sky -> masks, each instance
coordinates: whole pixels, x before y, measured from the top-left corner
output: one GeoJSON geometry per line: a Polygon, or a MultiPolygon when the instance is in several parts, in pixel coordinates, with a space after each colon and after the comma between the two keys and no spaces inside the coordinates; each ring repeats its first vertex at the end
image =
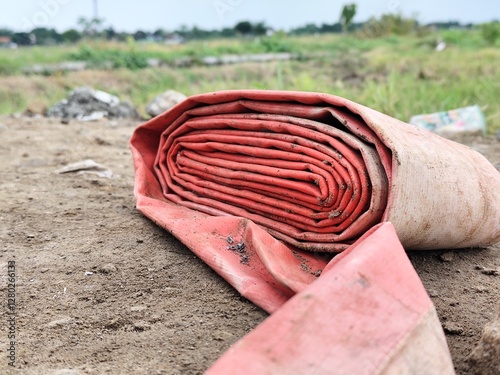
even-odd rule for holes
{"type": "Polygon", "coordinates": [[[90,18],[94,16],[94,1],[98,4],[98,16],[104,19],[106,27],[112,26],[115,30],[132,32],[137,30],[152,31],[162,28],[168,31],[174,30],[183,25],[190,27],[195,26],[205,29],[219,29],[223,27],[231,27],[241,20],[262,21],[273,28],[286,30],[309,23],[326,23],[331,24],[337,22],[343,5],[350,2],[356,2],[358,9],[354,22],[365,21],[371,17],[387,13],[399,12],[406,16],[414,16],[422,23],[455,20],[465,23],[480,23],[500,19],[500,0],[348,0],[344,1],[326,0],[134,0],[0,0],[3,5],[0,9],[0,28],[5,27],[18,31],[26,31],[38,27],[54,28],[61,31],[77,27],[78,17],[90,18]]]}

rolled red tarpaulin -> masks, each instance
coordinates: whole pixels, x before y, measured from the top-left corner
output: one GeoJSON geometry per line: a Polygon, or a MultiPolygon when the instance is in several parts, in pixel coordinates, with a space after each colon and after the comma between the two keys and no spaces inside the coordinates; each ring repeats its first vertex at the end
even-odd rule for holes
{"type": "Polygon", "coordinates": [[[138,209],[178,238],[248,298],[271,313],[294,294],[302,290],[319,275],[327,261],[316,253],[342,251],[379,222],[391,221],[404,247],[408,249],[458,248],[489,245],[500,241],[500,173],[483,157],[475,151],[340,97],[317,93],[250,90],[217,92],[194,96],[136,129],[131,141],[136,173],[135,188],[138,209]]]}
{"type": "Polygon", "coordinates": [[[164,199],[215,216],[232,215],[246,217],[265,228],[277,238],[300,248],[329,251],[342,250],[372,226],[382,221],[392,221],[406,249],[455,248],[488,245],[500,240],[500,174],[483,156],[467,147],[447,140],[345,99],[327,94],[294,92],[258,91],[229,91],[194,96],[137,129],[132,140],[137,168],[146,167],[155,174],[151,181],[136,180],[137,188],[146,183],[161,184],[164,199]]]}

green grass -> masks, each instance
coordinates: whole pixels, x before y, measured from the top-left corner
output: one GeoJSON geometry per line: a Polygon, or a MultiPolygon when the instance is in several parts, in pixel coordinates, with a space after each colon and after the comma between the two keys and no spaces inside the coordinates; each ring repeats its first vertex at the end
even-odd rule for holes
{"type": "Polygon", "coordinates": [[[168,89],[174,89],[189,95],[210,91],[230,89],[277,89],[327,92],[346,97],[405,121],[415,114],[428,113],[477,104],[483,109],[490,132],[500,129],[500,102],[497,97],[500,92],[500,49],[496,46],[490,46],[482,39],[478,30],[450,30],[445,32],[416,36],[392,36],[375,39],[360,39],[353,35],[330,35],[295,37],[278,35],[271,38],[226,39],[190,42],[179,46],[167,46],[155,44],[117,43],[102,42],[69,46],[0,50],[0,113],[10,113],[23,110],[34,102],[48,106],[61,99],[75,86],[88,85],[111,92],[133,103],[144,115],[144,107],[156,95],[168,89]],[[195,66],[188,68],[142,68],[145,59],[153,57],[168,61],[181,57],[217,56],[228,53],[257,53],[288,51],[315,56],[310,59],[283,62],[255,63],[211,67],[195,66]],[[112,61],[117,68],[112,70],[96,70],[47,76],[22,76],[21,71],[24,66],[36,63],[52,63],[73,58],[85,59],[98,65],[104,61],[112,61]],[[437,52],[433,48],[438,38],[445,40],[449,46],[445,51],[437,52]]]}

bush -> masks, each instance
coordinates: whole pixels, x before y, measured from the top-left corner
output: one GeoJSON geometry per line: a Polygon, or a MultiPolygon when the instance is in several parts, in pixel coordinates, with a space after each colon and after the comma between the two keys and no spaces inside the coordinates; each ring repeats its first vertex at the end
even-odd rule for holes
{"type": "Polygon", "coordinates": [[[280,31],[269,37],[264,37],[258,41],[266,53],[273,53],[292,52],[292,47],[287,38],[285,33],[280,31]]]}
{"type": "Polygon", "coordinates": [[[481,25],[481,32],[484,40],[489,44],[494,45],[499,37],[500,37],[500,22],[496,21],[488,23],[485,23],[481,25]]]}
{"type": "Polygon", "coordinates": [[[412,18],[405,18],[398,14],[384,14],[379,19],[371,18],[358,33],[358,37],[375,38],[391,35],[407,35],[417,30],[418,28],[418,24],[416,20],[412,18]]]}
{"type": "Polygon", "coordinates": [[[484,41],[479,30],[456,29],[454,30],[443,30],[439,32],[439,34],[444,42],[455,47],[476,49],[484,47],[484,41]]]}
{"type": "Polygon", "coordinates": [[[109,67],[110,65],[114,68],[126,68],[132,70],[142,69],[148,67],[147,58],[145,55],[139,53],[133,49],[127,51],[123,50],[108,50],[94,49],[87,45],[82,45],[78,51],[70,55],[70,58],[81,61],[85,61],[95,67],[109,67]]]}

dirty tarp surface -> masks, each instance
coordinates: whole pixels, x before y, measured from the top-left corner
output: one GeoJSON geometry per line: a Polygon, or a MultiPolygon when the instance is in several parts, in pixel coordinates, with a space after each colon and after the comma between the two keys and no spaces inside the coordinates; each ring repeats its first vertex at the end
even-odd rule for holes
{"type": "Polygon", "coordinates": [[[500,241],[500,174],[483,156],[467,147],[437,136],[340,97],[316,93],[265,91],[226,91],[193,96],[138,128],[131,141],[136,172],[135,191],[138,209],[178,238],[248,298],[268,311],[273,311],[294,294],[304,289],[321,271],[327,262],[323,256],[307,251],[341,252],[372,227],[381,222],[391,220],[404,247],[408,249],[457,248],[488,245],[500,241]]]}
{"type": "Polygon", "coordinates": [[[271,374],[315,375],[330,374],[359,374],[374,375],[405,374],[448,375],[455,374],[444,334],[434,307],[410,261],[400,243],[391,223],[386,222],[375,226],[347,250],[329,263],[318,280],[290,299],[278,310],[252,331],[229,348],[207,371],[206,375],[238,374],[243,368],[246,375],[271,374]]]}

